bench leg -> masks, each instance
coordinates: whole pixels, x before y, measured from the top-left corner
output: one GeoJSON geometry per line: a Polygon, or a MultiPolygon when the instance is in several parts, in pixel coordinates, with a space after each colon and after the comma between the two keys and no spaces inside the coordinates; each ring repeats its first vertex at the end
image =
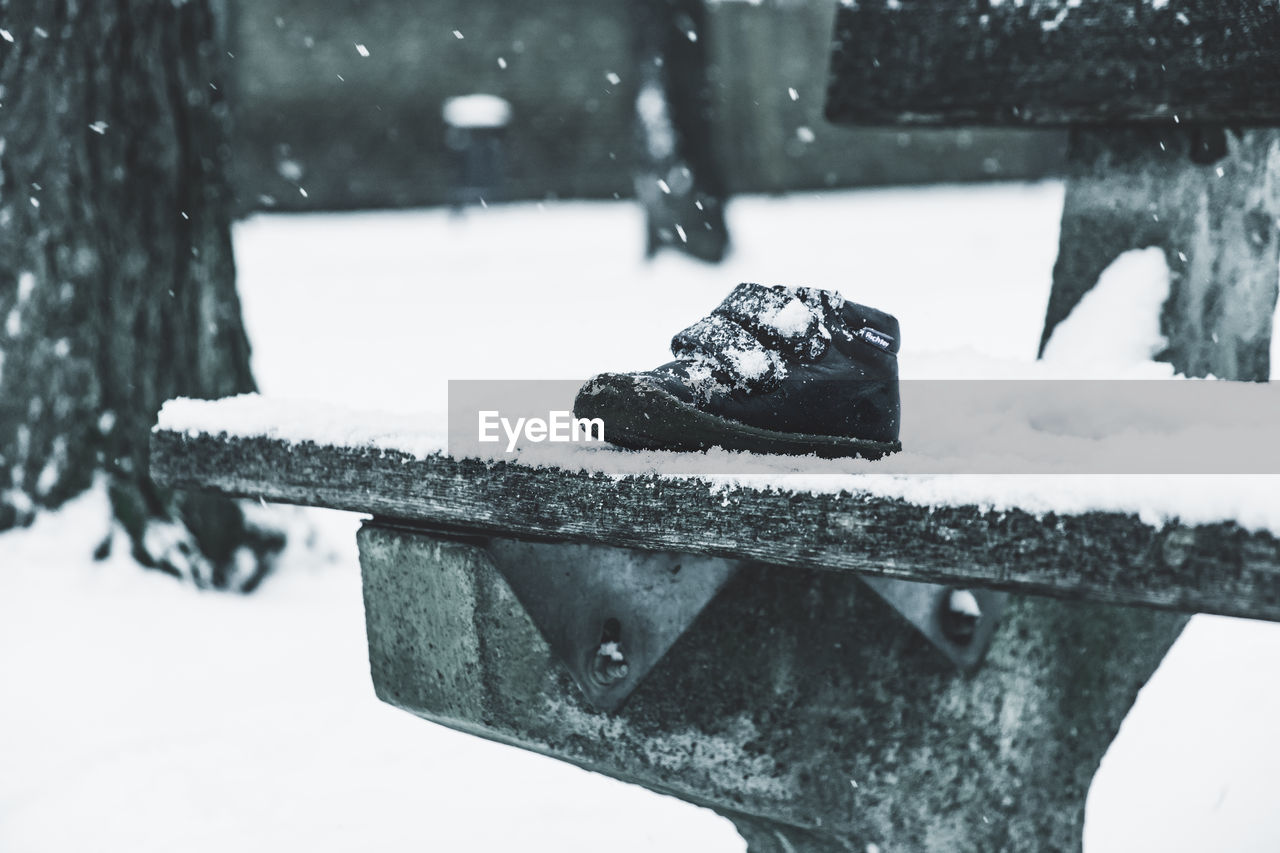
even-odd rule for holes
{"type": "Polygon", "coordinates": [[[737,822],[754,851],[918,850],[929,851],[1079,849],[1085,799],[1094,771],[1136,695],[1186,620],[1177,614],[1030,598],[1011,598],[984,664],[966,675],[853,575],[747,565],[735,575],[617,711],[607,714],[590,706],[488,556],[484,543],[372,524],[359,533],[372,675],[379,698],[440,724],[551,756],[717,810],[737,822]]]}
{"type": "Polygon", "coordinates": [[[1171,273],[1171,287],[1161,324],[1170,345],[1162,357],[1185,375],[1262,381],[1268,379],[1271,327],[1280,279],[1280,131],[1252,130],[1241,133],[1176,129],[1073,131],[1070,143],[1072,171],[1066,185],[1059,251],[1041,345],[1042,351],[1054,329],[1096,283],[1101,272],[1123,251],[1154,246],[1163,248],[1171,273]]]}

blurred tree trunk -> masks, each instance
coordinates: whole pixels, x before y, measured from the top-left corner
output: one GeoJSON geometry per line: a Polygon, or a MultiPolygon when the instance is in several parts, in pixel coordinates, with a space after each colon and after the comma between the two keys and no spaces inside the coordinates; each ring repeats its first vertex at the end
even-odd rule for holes
{"type": "Polygon", "coordinates": [[[248,588],[257,583],[281,543],[278,536],[253,529],[237,505],[196,495],[173,495],[157,489],[148,476],[148,435],[161,402],[174,396],[215,397],[253,390],[248,343],[241,322],[230,241],[230,194],[222,179],[227,152],[227,108],[221,97],[227,53],[221,43],[226,24],[211,0],[0,0],[0,277],[0,529],[27,522],[36,507],[55,507],[104,476],[115,517],[139,561],[212,586],[248,588]]]}
{"type": "Polygon", "coordinates": [[[636,192],[646,211],[649,256],[665,245],[705,260],[719,262],[728,250],[728,235],[724,215],[726,192],[711,142],[710,96],[706,54],[706,11],[702,0],[642,0],[635,4],[635,45],[639,84],[636,106],[640,145],[636,192]]]}

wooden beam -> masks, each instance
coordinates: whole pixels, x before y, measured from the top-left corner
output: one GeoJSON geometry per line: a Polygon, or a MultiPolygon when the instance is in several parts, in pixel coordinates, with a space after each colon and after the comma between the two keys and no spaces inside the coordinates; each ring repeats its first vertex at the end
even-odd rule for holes
{"type": "Polygon", "coordinates": [[[1173,522],[1156,529],[1133,515],[1110,513],[1035,516],[1024,511],[988,511],[974,506],[932,507],[867,495],[818,495],[742,490],[714,495],[703,481],[631,477],[619,479],[589,473],[438,456],[421,459],[391,451],[331,447],[261,438],[232,438],[159,431],[152,436],[152,474],[158,482],[174,488],[207,490],[234,496],[368,513],[417,525],[486,534],[605,544],[644,550],[666,550],[752,560],[784,567],[812,568],[1192,612],[1207,612],[1280,621],[1280,540],[1268,533],[1248,531],[1231,522],[1189,526],[1173,522]]]}
{"type": "Polygon", "coordinates": [[[1145,122],[1280,125],[1280,4],[1258,0],[1045,0],[1023,3],[993,0],[845,0],[839,5],[826,114],[832,122],[864,124],[912,124],[1091,125],[1145,122]]]}

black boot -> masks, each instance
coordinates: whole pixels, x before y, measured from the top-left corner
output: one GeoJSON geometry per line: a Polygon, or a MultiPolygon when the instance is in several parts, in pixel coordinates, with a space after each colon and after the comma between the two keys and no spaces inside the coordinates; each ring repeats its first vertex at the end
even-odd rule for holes
{"type": "Polygon", "coordinates": [[[899,450],[900,407],[896,355],[899,348],[898,320],[884,312],[845,301],[837,292],[742,283],[707,317],[675,336],[671,344],[676,360],[643,373],[597,375],[580,389],[574,405],[575,417],[603,419],[606,441],[628,448],[698,450],[714,447],[755,452],[875,458],[899,450]]]}

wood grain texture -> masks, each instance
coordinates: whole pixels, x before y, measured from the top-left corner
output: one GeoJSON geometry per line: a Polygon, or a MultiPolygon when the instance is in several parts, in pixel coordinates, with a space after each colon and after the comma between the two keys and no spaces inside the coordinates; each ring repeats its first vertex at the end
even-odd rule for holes
{"type": "Polygon", "coordinates": [[[867,124],[981,124],[1048,125],[1171,122],[1266,126],[1280,121],[1280,5],[1270,0],[1171,0],[1167,2],[1102,0],[1040,0],[1024,3],[983,0],[843,0],[837,13],[826,115],[832,122],[867,124]]]}
{"type": "Polygon", "coordinates": [[[811,495],[743,490],[714,495],[705,482],[633,477],[618,479],[585,473],[445,457],[418,459],[398,453],[289,443],[276,440],[197,436],[158,430],[152,437],[152,475],[167,486],[366,513],[428,527],[748,559],[785,567],[814,568],[1191,612],[1208,612],[1280,621],[1280,540],[1271,534],[1250,532],[1232,523],[1191,526],[1172,522],[1158,529],[1131,515],[1108,513],[1037,517],[1022,511],[987,511],[974,506],[932,507],[865,495],[811,495]]]}

